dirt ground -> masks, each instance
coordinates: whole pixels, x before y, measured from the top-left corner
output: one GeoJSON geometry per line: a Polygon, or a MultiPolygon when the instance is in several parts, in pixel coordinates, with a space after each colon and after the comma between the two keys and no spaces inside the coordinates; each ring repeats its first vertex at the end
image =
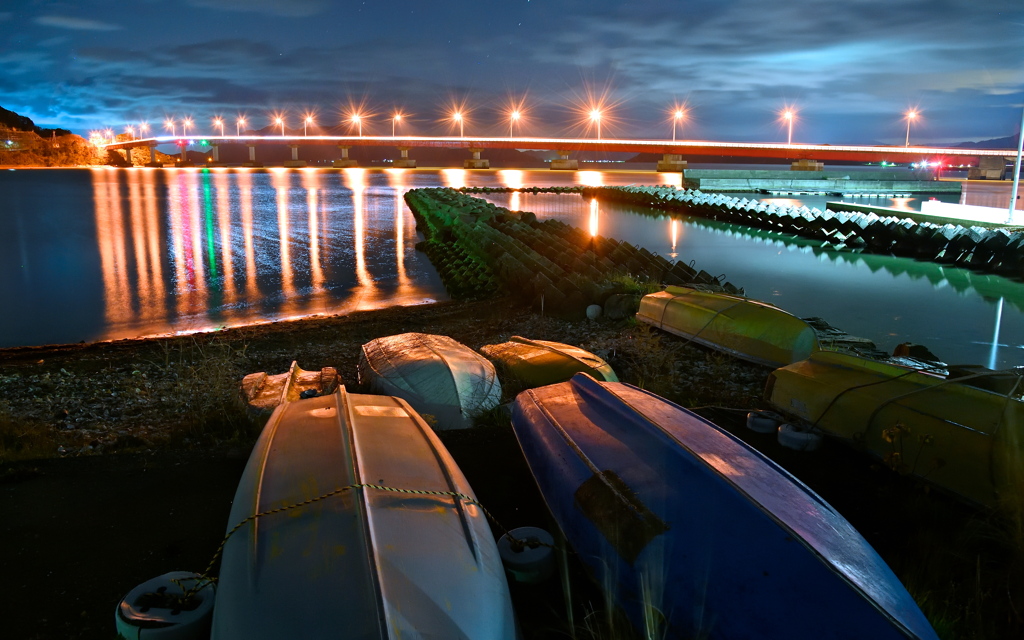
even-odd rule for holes
{"type": "MultiPolygon", "coordinates": [[[[1024,638],[1020,546],[998,519],[938,495],[843,446],[827,441],[822,450],[810,455],[782,449],[772,437],[743,429],[744,410],[758,405],[767,369],[737,362],[628,322],[570,322],[541,317],[501,301],[445,303],[234,329],[207,335],[65,347],[18,349],[0,352],[0,568],[4,616],[0,638],[114,638],[114,605],[136,584],[171,570],[203,571],[224,534],[232,496],[260,425],[249,420],[236,399],[239,375],[254,371],[283,372],[294,359],[306,370],[335,365],[352,388],[360,345],[373,338],[408,331],[446,334],[474,348],[516,335],[570,342],[605,356],[625,382],[639,383],[685,406],[701,406],[701,412],[777,461],[823,496],[863,534],[910,589],[944,638],[1024,638]]],[[[509,424],[496,420],[475,430],[442,433],[442,438],[481,500],[505,527],[551,525],[509,424]]],[[[561,584],[556,579],[539,588],[514,587],[514,603],[526,638],[569,638],[561,584]]],[[[579,637],[594,637],[592,619],[600,617],[600,597],[575,568],[571,600],[579,637]]]]}

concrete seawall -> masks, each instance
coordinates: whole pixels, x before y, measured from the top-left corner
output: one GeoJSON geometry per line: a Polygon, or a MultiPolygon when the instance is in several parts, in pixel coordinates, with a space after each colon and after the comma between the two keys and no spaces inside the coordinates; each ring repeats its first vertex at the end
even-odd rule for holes
{"type": "Polygon", "coordinates": [[[933,172],[922,171],[913,173],[884,171],[871,172],[743,170],[684,170],[683,187],[689,189],[698,189],[705,192],[750,192],[780,190],[834,193],[895,193],[912,194],[935,193],[961,193],[961,182],[936,180],[933,172]]]}

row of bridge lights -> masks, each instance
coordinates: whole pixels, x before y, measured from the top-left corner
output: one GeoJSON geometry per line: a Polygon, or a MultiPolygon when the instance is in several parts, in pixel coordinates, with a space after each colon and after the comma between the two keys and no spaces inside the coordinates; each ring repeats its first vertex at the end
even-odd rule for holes
{"type": "MultiPolygon", "coordinates": [[[[781,114],[780,119],[787,124],[787,144],[792,144],[793,123],[796,118],[796,110],[787,107],[781,114]]],[[[672,140],[677,141],[677,126],[686,118],[686,110],[677,107],[672,113],[672,140]]],[[[587,113],[588,119],[596,126],[597,140],[601,139],[601,124],[603,113],[600,108],[593,108],[587,113]]],[[[514,127],[525,115],[520,109],[514,109],[509,112],[509,138],[514,137],[514,127]]],[[[460,137],[465,137],[464,128],[466,118],[460,110],[455,110],[450,116],[451,121],[459,126],[460,137]]],[[[907,123],[905,146],[909,147],[910,124],[920,115],[915,109],[904,113],[907,123]]],[[[358,136],[362,137],[362,123],[366,117],[357,113],[349,116],[349,122],[358,129],[358,136]]],[[[113,141],[114,135],[112,130],[108,129],[102,132],[92,132],[90,138],[94,140],[104,138],[113,141]]],[[[396,128],[406,115],[396,112],[391,118],[392,128],[392,137],[396,137],[396,128]]],[[[308,113],[303,120],[303,135],[308,137],[308,127],[315,124],[314,117],[308,113]]],[[[190,117],[181,120],[182,135],[187,136],[194,123],[190,117]]],[[[272,122],[281,128],[281,137],[285,136],[285,118],[280,115],[275,115],[272,122]]],[[[177,122],[169,117],[164,123],[165,128],[169,130],[172,136],[176,136],[177,122]]],[[[212,121],[214,127],[218,128],[221,136],[224,136],[224,118],[216,117],[212,121]]],[[[240,135],[241,128],[247,125],[247,118],[239,116],[236,120],[236,136],[240,135]]],[[[149,124],[143,121],[136,126],[141,136],[149,132],[149,124]]],[[[136,132],[136,127],[128,124],[124,131],[133,137],[136,132]]]]}

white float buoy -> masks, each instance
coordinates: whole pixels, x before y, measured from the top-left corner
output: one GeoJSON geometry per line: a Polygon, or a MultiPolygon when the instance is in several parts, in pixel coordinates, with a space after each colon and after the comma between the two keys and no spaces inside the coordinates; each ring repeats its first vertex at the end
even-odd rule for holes
{"type": "Polygon", "coordinates": [[[115,611],[116,629],[120,637],[130,640],[205,640],[209,638],[214,604],[215,585],[208,584],[184,601],[182,597],[202,579],[199,574],[185,571],[173,571],[138,585],[121,600],[115,611]]]}
{"type": "Polygon", "coordinates": [[[787,448],[799,451],[813,451],[819,448],[823,437],[821,433],[787,423],[778,426],[777,437],[779,444],[787,448]]]}
{"type": "Polygon", "coordinates": [[[770,433],[775,432],[778,426],[783,420],[782,416],[776,413],[768,411],[756,410],[748,413],[746,420],[746,427],[751,430],[758,433],[770,433]]]}
{"type": "Polygon", "coordinates": [[[521,527],[512,530],[501,537],[498,542],[499,554],[506,570],[515,581],[526,584],[536,584],[550,577],[554,569],[554,540],[551,534],[545,530],[537,527],[521,527]]]}

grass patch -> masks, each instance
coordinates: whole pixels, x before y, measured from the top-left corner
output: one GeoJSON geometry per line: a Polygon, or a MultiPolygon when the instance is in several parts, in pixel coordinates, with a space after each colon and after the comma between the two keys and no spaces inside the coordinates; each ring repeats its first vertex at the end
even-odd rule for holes
{"type": "Polygon", "coordinates": [[[51,457],[57,454],[62,441],[57,430],[51,426],[35,420],[22,420],[13,416],[9,406],[5,401],[0,401],[0,463],[12,462],[18,460],[51,457]]]}

